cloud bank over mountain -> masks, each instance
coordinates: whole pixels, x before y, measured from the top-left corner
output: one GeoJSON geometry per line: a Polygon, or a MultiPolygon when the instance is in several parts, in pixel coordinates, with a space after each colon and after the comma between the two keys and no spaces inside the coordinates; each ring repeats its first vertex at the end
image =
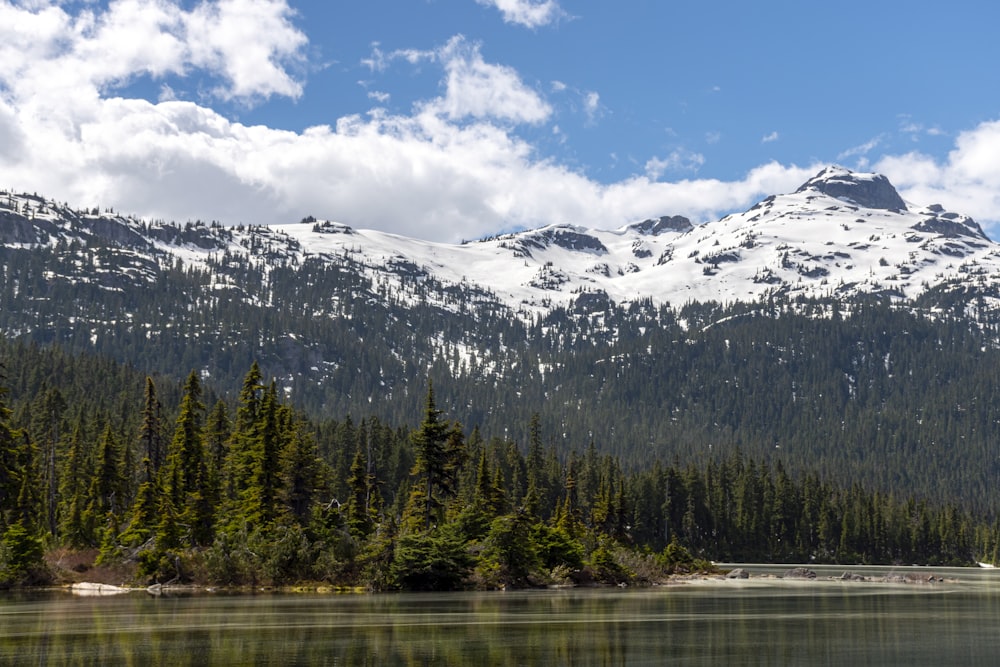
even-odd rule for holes
{"type": "MultiPolygon", "coordinates": [[[[0,182],[6,187],[44,192],[80,206],[111,205],[145,217],[177,220],[212,219],[228,224],[289,222],[311,214],[355,225],[445,242],[561,222],[607,228],[663,214],[680,214],[701,222],[745,207],[766,193],[788,191],[817,171],[822,159],[799,165],[766,161],[735,181],[700,177],[698,153],[666,154],[638,166],[631,177],[603,183],[580,167],[547,157],[539,148],[539,136],[558,134],[561,109],[553,83],[525,79],[514,66],[491,61],[481,43],[459,35],[431,50],[386,53],[371,67],[423,67],[438,79],[437,87],[404,113],[377,106],[302,130],[242,123],[217,109],[226,105],[249,108],[279,99],[296,103],[310,95],[309,76],[319,65],[309,36],[300,24],[295,8],[284,0],[220,0],[193,5],[165,0],[119,0],[108,3],[0,2],[0,182]],[[666,181],[664,168],[681,162],[691,167],[691,178],[666,181]],[[197,82],[193,92],[177,95],[175,81],[197,82]],[[140,84],[157,88],[156,99],[135,92],[140,84]]],[[[961,134],[945,160],[918,152],[878,157],[870,165],[894,181],[904,198],[938,202],[971,215],[988,227],[1000,218],[1000,123],[989,120],[961,134]]],[[[514,29],[546,29],[566,15],[556,2],[486,2],[514,29]]],[[[603,96],[588,90],[580,113],[593,115],[603,96]]]]}

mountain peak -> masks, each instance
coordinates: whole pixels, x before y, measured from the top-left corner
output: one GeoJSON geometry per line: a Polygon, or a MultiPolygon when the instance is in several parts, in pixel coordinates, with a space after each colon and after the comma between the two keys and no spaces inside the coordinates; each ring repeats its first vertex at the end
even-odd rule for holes
{"type": "Polygon", "coordinates": [[[662,216],[658,218],[653,218],[629,225],[628,227],[643,235],[654,236],[669,232],[684,232],[692,230],[693,226],[689,219],[683,216],[676,215],[674,216],[662,216]]]}
{"type": "Polygon", "coordinates": [[[800,193],[809,190],[814,190],[835,198],[850,202],[864,208],[889,210],[899,212],[908,210],[906,204],[886,177],[880,174],[870,173],[857,173],[838,166],[830,166],[822,170],[814,177],[802,185],[796,192],[800,193]]]}

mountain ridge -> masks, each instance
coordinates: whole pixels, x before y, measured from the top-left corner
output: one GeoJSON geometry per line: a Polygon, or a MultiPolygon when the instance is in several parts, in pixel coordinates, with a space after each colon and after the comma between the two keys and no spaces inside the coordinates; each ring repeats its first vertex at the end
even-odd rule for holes
{"type": "Polygon", "coordinates": [[[311,416],[374,416],[398,424],[419,422],[430,378],[441,408],[466,424],[525,443],[522,430],[536,411],[564,454],[589,442],[629,464],[676,456],[695,459],[738,446],[763,457],[776,453],[798,470],[816,467],[891,490],[901,477],[940,497],[973,496],[985,506],[1000,474],[995,448],[1000,426],[993,412],[1000,347],[996,246],[971,219],[936,207],[862,208],[858,200],[892,206],[880,180],[832,169],[797,192],[769,197],[743,212],[701,226],[669,215],[602,232],[564,223],[454,246],[423,241],[313,219],[271,227],[151,222],[96,209],[77,210],[35,195],[0,194],[0,331],[9,340],[114,358],[146,373],[182,376],[194,370],[213,388],[237,387],[254,361],[290,401],[311,416]],[[953,455],[963,457],[953,466],[939,464],[953,455]]]}
{"type": "Polygon", "coordinates": [[[697,225],[682,216],[662,216],[606,231],[561,223],[460,244],[436,243],[309,218],[299,223],[252,227],[197,223],[152,223],[114,214],[75,210],[34,195],[0,194],[0,244],[23,248],[77,241],[83,248],[107,244],[135,254],[136,261],[180,262],[210,271],[219,257],[241,254],[263,266],[298,265],[310,259],[337,265],[350,256],[374,282],[386,283],[405,295],[408,282],[432,279],[455,289],[470,288],[527,321],[558,307],[570,307],[583,293],[602,293],[612,302],[625,304],[650,298],[656,304],[679,305],[690,301],[753,302],[770,295],[817,297],[881,294],[893,299],[915,299],[931,289],[975,280],[982,284],[1000,284],[1000,246],[989,239],[973,219],[935,205],[906,204],[884,176],[827,167],[792,193],[769,196],[746,211],[697,225]]]}

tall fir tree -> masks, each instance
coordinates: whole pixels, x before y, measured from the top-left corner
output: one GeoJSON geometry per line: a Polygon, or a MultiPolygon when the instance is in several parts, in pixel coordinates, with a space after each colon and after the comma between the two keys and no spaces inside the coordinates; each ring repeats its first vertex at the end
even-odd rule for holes
{"type": "Polygon", "coordinates": [[[94,475],[90,482],[85,523],[94,526],[96,539],[103,540],[106,536],[117,536],[125,499],[126,479],[123,464],[123,456],[110,424],[105,424],[97,445],[97,456],[94,468],[94,475]]]}
{"type": "Polygon", "coordinates": [[[155,384],[151,377],[147,376],[145,382],[143,414],[139,437],[140,444],[144,457],[149,459],[151,468],[156,473],[164,463],[166,458],[166,447],[162,411],[162,406],[157,396],[155,384]]]}
{"type": "Polygon", "coordinates": [[[7,389],[0,386],[0,532],[8,526],[17,507],[17,501],[21,486],[21,474],[20,465],[22,457],[22,443],[19,431],[13,428],[11,421],[12,412],[6,401],[7,389]]]}
{"type": "Polygon", "coordinates": [[[240,393],[235,422],[232,429],[227,447],[224,480],[224,492],[230,502],[235,502],[248,487],[253,483],[255,451],[261,425],[260,421],[265,387],[262,383],[262,375],[258,365],[255,361],[244,378],[240,393]]]}
{"type": "Polygon", "coordinates": [[[411,473],[414,482],[404,515],[404,526],[410,529],[423,530],[432,527],[438,519],[447,499],[455,494],[459,469],[464,460],[464,438],[458,425],[450,425],[441,419],[441,411],[436,408],[433,385],[429,381],[423,421],[418,429],[412,433],[411,439],[414,449],[415,461],[411,473]]]}
{"type": "Polygon", "coordinates": [[[68,545],[79,548],[96,546],[97,542],[93,524],[89,520],[87,511],[89,481],[92,477],[92,464],[87,444],[88,434],[82,418],[78,417],[70,436],[65,458],[61,467],[59,490],[60,502],[58,508],[60,538],[68,545]]]}
{"type": "Polygon", "coordinates": [[[163,486],[166,493],[170,495],[170,502],[180,525],[185,527],[186,535],[181,538],[183,543],[192,546],[209,544],[212,538],[213,512],[208,484],[208,476],[203,435],[204,406],[201,400],[202,390],[198,374],[192,371],[187,378],[173,437],[170,444],[164,468],[163,486]]]}
{"type": "Polygon", "coordinates": [[[302,525],[306,525],[317,496],[317,491],[321,477],[321,463],[318,456],[315,439],[303,423],[299,422],[290,425],[287,441],[281,454],[280,500],[295,521],[302,525]]]}
{"type": "Polygon", "coordinates": [[[350,475],[347,480],[349,491],[347,506],[347,526],[352,535],[359,540],[365,540],[373,529],[373,522],[369,502],[371,481],[368,476],[366,459],[359,445],[355,450],[350,470],[350,475]]]}

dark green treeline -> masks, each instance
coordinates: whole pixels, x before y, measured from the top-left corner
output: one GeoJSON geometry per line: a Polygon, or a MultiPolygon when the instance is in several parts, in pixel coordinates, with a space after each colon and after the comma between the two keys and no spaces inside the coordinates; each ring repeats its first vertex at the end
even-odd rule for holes
{"type": "Polygon", "coordinates": [[[748,458],[737,451],[696,466],[653,461],[641,469],[625,471],[618,460],[587,443],[564,454],[557,450],[538,415],[528,420],[526,443],[490,436],[456,422],[436,407],[436,385],[428,387],[422,422],[414,428],[392,427],[376,419],[310,422],[282,399],[282,390],[253,364],[232,403],[207,394],[197,373],[180,383],[163,378],[160,382],[94,359],[64,357],[52,349],[22,348],[40,362],[31,370],[24,363],[4,381],[9,386],[35,388],[15,399],[5,391],[0,396],[0,561],[5,583],[44,580],[43,549],[99,550],[101,563],[134,563],[143,581],[200,581],[221,584],[284,584],[307,580],[378,588],[445,589],[472,586],[521,586],[570,581],[649,579],[672,569],[695,567],[695,559],[802,562],[969,564],[976,560],[996,561],[997,528],[953,505],[943,506],[828,482],[814,473],[791,476],[780,461],[748,458]]]}

